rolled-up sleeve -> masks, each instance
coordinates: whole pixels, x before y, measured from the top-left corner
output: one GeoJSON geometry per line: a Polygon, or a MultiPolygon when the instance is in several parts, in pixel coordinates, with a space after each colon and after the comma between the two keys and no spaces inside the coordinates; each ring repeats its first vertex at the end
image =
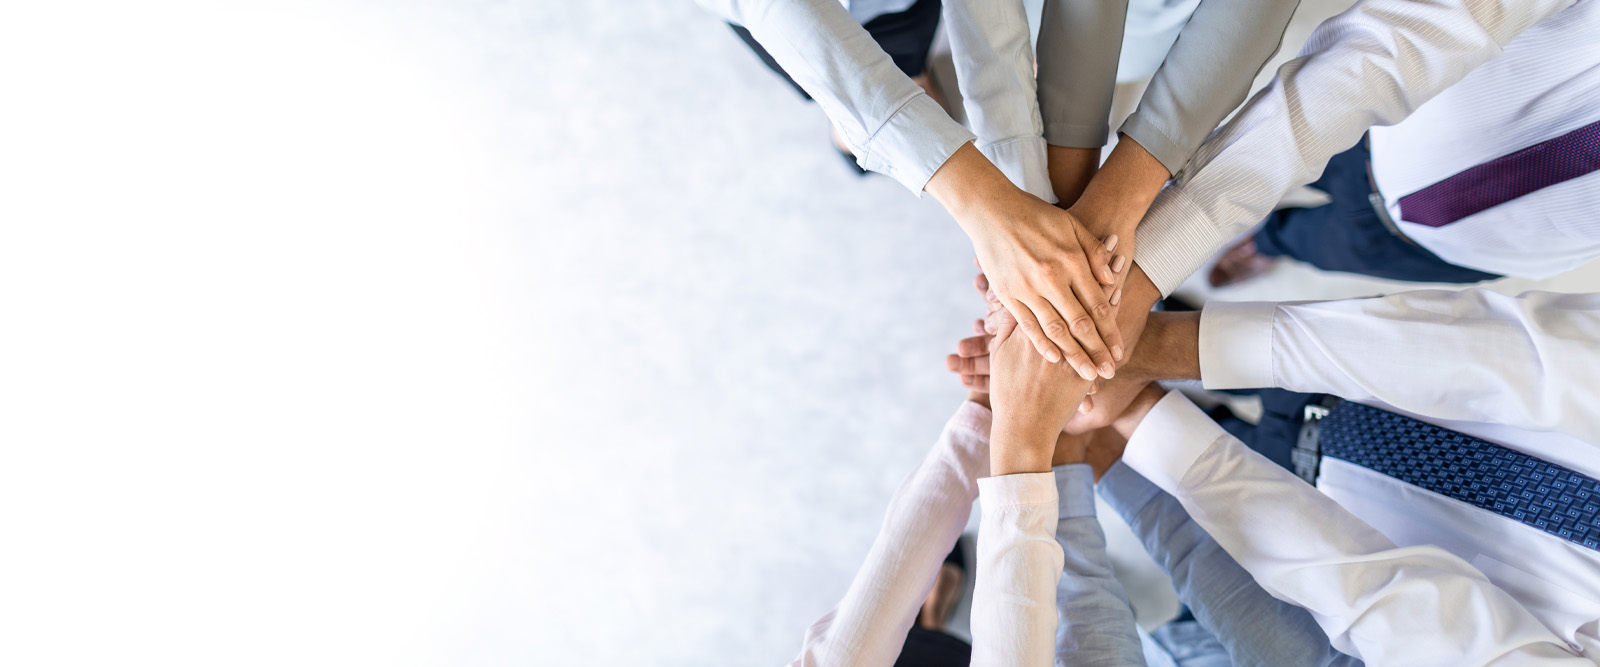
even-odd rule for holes
{"type": "Polygon", "coordinates": [[[801,88],[811,95],[838,127],[863,168],[887,175],[919,194],[932,176],[960,146],[974,139],[974,135],[956,122],[931,98],[894,65],[892,60],[837,0],[698,0],[700,4],[727,20],[744,26],[801,88]]]}

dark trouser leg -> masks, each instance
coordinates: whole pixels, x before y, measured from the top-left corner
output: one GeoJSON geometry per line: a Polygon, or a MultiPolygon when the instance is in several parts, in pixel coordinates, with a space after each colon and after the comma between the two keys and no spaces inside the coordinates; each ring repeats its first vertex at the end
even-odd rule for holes
{"type": "Polygon", "coordinates": [[[1224,415],[1216,421],[1226,430],[1249,447],[1284,468],[1293,471],[1292,452],[1297,443],[1306,405],[1321,399],[1322,394],[1305,394],[1272,388],[1251,391],[1260,397],[1263,405],[1263,415],[1255,426],[1230,415],[1224,415]]]}
{"type": "Polygon", "coordinates": [[[1266,218],[1264,227],[1255,235],[1257,250],[1267,256],[1289,256],[1325,270],[1349,272],[1396,280],[1424,282],[1468,283],[1494,279],[1500,276],[1450,264],[1429,251],[1394,234],[1383,222],[1369,199],[1372,190],[1367,171],[1368,155],[1364,140],[1355,147],[1333,157],[1318,180],[1311,185],[1328,193],[1333,200],[1322,207],[1277,210],[1266,218]]]}
{"type": "Polygon", "coordinates": [[[758,56],[767,67],[782,78],[807,101],[812,101],[811,96],[788,75],[770,54],[759,44],[748,30],[737,24],[729,23],[728,25],[749,48],[758,56]]]}
{"type": "MultiPolygon", "coordinates": [[[[929,52],[937,29],[942,7],[942,0],[919,0],[904,11],[875,17],[863,26],[901,71],[909,77],[915,77],[924,73],[929,52]]],[[[741,26],[730,23],[730,27],[769,68],[783,78],[807,101],[812,99],[753,37],[750,32],[741,26]]]]}

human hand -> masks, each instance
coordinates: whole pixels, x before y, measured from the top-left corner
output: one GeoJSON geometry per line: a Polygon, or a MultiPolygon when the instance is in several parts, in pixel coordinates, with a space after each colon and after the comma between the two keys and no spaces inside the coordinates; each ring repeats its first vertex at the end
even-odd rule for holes
{"type": "MultiPolygon", "coordinates": [[[[1082,194],[1070,205],[1069,210],[1089,234],[1096,238],[1107,238],[1114,235],[1120,241],[1114,258],[1108,259],[1115,279],[1106,282],[1110,284],[1108,303],[1120,307],[1124,289],[1129,282],[1137,240],[1136,229],[1155,198],[1171,176],[1166,167],[1133,138],[1123,135],[1105,162],[1082,189],[1082,194]]],[[[1052,178],[1055,183],[1057,163],[1064,165],[1062,171],[1065,176],[1082,178],[1083,167],[1057,155],[1052,155],[1052,178]]],[[[1084,158],[1080,155],[1076,159],[1081,162],[1084,158]]]]}
{"type": "Polygon", "coordinates": [[[1111,254],[1117,240],[1109,239],[1103,244],[1084,229],[1070,213],[1051,206],[1011,185],[984,157],[969,145],[956,152],[927,184],[927,191],[941,201],[967,232],[998,299],[1016,318],[1019,326],[1041,355],[1052,362],[1064,360],[1086,380],[1112,376],[1124,349],[1103,284],[1114,283],[1111,254]]]}
{"type": "MultiPolygon", "coordinates": [[[[990,372],[989,357],[992,343],[997,336],[992,332],[1003,330],[1006,337],[1017,322],[1000,305],[984,274],[978,273],[974,280],[974,287],[984,299],[987,307],[985,318],[975,322],[974,331],[975,335],[958,341],[956,353],[948,355],[946,359],[947,370],[958,374],[962,385],[969,389],[969,400],[974,393],[982,392],[986,403],[990,372]]],[[[1101,384],[1097,378],[1091,386],[1088,393],[1093,396],[1101,384]]],[[[1087,397],[1079,410],[1087,410],[1092,403],[1087,397]]]]}
{"type": "Polygon", "coordinates": [[[1081,379],[1067,366],[1046,361],[1025,337],[1014,333],[1004,338],[996,336],[991,346],[990,400],[994,411],[991,441],[991,472],[995,475],[1048,471],[1057,442],[1068,419],[1086,394],[1090,383],[1081,379]]]}
{"type": "Polygon", "coordinates": [[[968,400],[990,408],[988,393],[989,381],[988,345],[993,336],[984,332],[984,320],[974,320],[974,330],[977,335],[957,341],[957,354],[947,355],[946,363],[947,369],[960,375],[961,384],[968,389],[968,400]]]}

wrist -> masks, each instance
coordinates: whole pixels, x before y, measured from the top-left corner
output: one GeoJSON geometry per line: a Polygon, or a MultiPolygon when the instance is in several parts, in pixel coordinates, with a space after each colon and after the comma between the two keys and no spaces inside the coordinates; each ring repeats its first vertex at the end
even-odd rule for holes
{"type": "Polygon", "coordinates": [[[1054,450],[1054,436],[1050,431],[1042,430],[1031,424],[1019,424],[1010,420],[998,420],[993,424],[990,447],[991,475],[996,476],[1029,473],[1046,472],[1050,471],[1054,450]]]}
{"type": "Polygon", "coordinates": [[[1137,428],[1148,413],[1165,395],[1165,390],[1158,384],[1152,383],[1147,385],[1135,398],[1124,411],[1112,424],[1112,428],[1124,439],[1130,439],[1137,428]]]}
{"type": "Polygon", "coordinates": [[[1198,338],[1200,312],[1159,312],[1150,314],[1146,322],[1144,340],[1148,341],[1147,354],[1137,355],[1137,359],[1129,364],[1132,368],[1129,372],[1146,381],[1199,379],[1198,338]]]}
{"type": "Polygon", "coordinates": [[[969,236],[975,238],[983,232],[989,217],[982,213],[1016,189],[1004,175],[969,142],[961,146],[933,175],[923,189],[942,205],[969,236]]]}
{"type": "Polygon", "coordinates": [[[1069,433],[1062,431],[1057,436],[1054,451],[1050,463],[1052,467],[1086,462],[1087,436],[1069,433]]]}
{"type": "Polygon", "coordinates": [[[1135,229],[1156,196],[1170,178],[1170,174],[1160,162],[1133,139],[1124,135],[1071,210],[1082,221],[1095,221],[1084,223],[1087,228],[1097,233],[1131,233],[1135,229]]]}

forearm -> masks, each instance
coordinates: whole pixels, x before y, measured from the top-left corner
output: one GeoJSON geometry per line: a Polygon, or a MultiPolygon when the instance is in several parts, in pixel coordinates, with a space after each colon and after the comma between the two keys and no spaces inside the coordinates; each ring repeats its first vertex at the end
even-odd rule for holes
{"type": "Polygon", "coordinates": [[[1459,291],[1422,290],[1366,299],[1285,304],[1213,303],[1202,312],[1197,333],[1200,372],[1209,388],[1278,387],[1295,391],[1333,394],[1352,400],[1380,402],[1413,414],[1447,420],[1484,421],[1533,430],[1563,432],[1588,442],[1600,442],[1600,423],[1593,419],[1591,407],[1600,401],[1600,386],[1592,380],[1600,371],[1593,344],[1600,335],[1600,295],[1530,292],[1514,297],[1479,288],[1459,291]]]}
{"type": "Polygon", "coordinates": [[[1186,380],[1201,379],[1199,334],[1202,315],[1198,312],[1151,312],[1142,333],[1140,351],[1129,363],[1126,372],[1143,381],[1186,380]]]}
{"type": "Polygon", "coordinates": [[[1048,468],[1043,473],[994,476],[979,480],[982,516],[977,549],[977,570],[972,609],[972,664],[1046,667],[1052,663],[1056,625],[1055,590],[1063,569],[1063,552],[1053,535],[1058,516],[1055,482],[1048,468]]]}
{"type": "MultiPolygon", "coordinates": [[[[1127,0],[1046,0],[1043,5],[1038,41],[1038,103],[1044,122],[1044,136],[1052,147],[1097,149],[1105,145],[1127,10],[1127,0]]],[[[1057,195],[1066,199],[1059,189],[1057,195]]]]}
{"type": "Polygon", "coordinates": [[[1064,569],[1056,590],[1057,617],[1056,652],[1058,665],[1121,667],[1142,664],[1142,652],[1133,615],[1122,586],[1116,578],[1106,550],[1105,536],[1095,513],[1093,471],[1085,464],[1056,465],[1054,472],[1059,501],[1058,520],[1055,537],[1064,552],[1064,569]]]}
{"type": "Polygon", "coordinates": [[[1285,29],[1298,4],[1298,0],[1203,0],[1186,24],[1143,94],[1139,106],[1118,131],[1136,140],[1163,164],[1169,175],[1178,173],[1222,120],[1244,100],[1257,74],[1278,50],[1285,29]]]}
{"type": "Polygon", "coordinates": [[[936,445],[902,483],[891,500],[881,528],[863,564],[839,605],[808,628],[796,665],[837,664],[892,664],[943,560],[963,530],[978,490],[977,480],[988,474],[988,441],[990,411],[975,404],[966,402],[949,422],[936,445]]]}
{"type": "Polygon", "coordinates": [[[1307,609],[1339,650],[1377,664],[1488,664],[1503,658],[1573,658],[1564,644],[1518,603],[1463,560],[1437,547],[1399,547],[1323,494],[1233,438],[1178,393],[1172,391],[1144,416],[1124,452],[1124,462],[1180,501],[1185,509],[1269,594],[1307,609]]]}
{"type": "Polygon", "coordinates": [[[1125,136],[1116,146],[1070,210],[1089,230],[1100,237],[1110,233],[1128,233],[1136,227],[1169,178],[1166,167],[1136,141],[1125,136]]]}
{"type": "Polygon", "coordinates": [[[1571,0],[1447,0],[1435,3],[1410,0],[1363,0],[1350,10],[1322,24],[1313,32],[1302,55],[1282,66],[1273,82],[1201,146],[1187,165],[1183,182],[1162,192],[1139,227],[1136,258],[1163,293],[1170,293],[1222,246],[1265,216],[1290,188],[1310,182],[1320,174],[1331,156],[1354,145],[1371,125],[1397,123],[1422,104],[1501,51],[1501,46],[1533,23],[1571,4],[1571,0]]]}
{"type": "Polygon", "coordinates": [[[1306,610],[1272,597],[1188,515],[1179,502],[1125,465],[1115,465],[1101,478],[1096,491],[1126,521],[1148,552],[1168,574],[1181,600],[1227,650],[1233,664],[1293,667],[1351,667],[1361,662],[1333,649],[1325,633],[1306,610]]]}
{"type": "Polygon", "coordinates": [[[900,71],[884,51],[836,0],[697,0],[727,20],[743,25],[780,65],[816,101],[839,128],[864,168],[891,176],[911,190],[920,192],[932,174],[962,145],[974,136],[955,122],[924,91],[900,71]]]}
{"type": "Polygon", "coordinates": [[[1017,196],[1015,185],[976,148],[969,143],[958,148],[943,165],[937,169],[926,185],[926,192],[946,208],[970,238],[986,232],[976,226],[988,220],[981,210],[1005,207],[1011,199],[1017,196]]]}
{"type": "Polygon", "coordinates": [[[1077,202],[1098,170],[1101,152],[1100,148],[1072,148],[1052,145],[1047,147],[1047,161],[1050,182],[1053,190],[1058,199],[1057,205],[1068,209],[1077,202]]]}

